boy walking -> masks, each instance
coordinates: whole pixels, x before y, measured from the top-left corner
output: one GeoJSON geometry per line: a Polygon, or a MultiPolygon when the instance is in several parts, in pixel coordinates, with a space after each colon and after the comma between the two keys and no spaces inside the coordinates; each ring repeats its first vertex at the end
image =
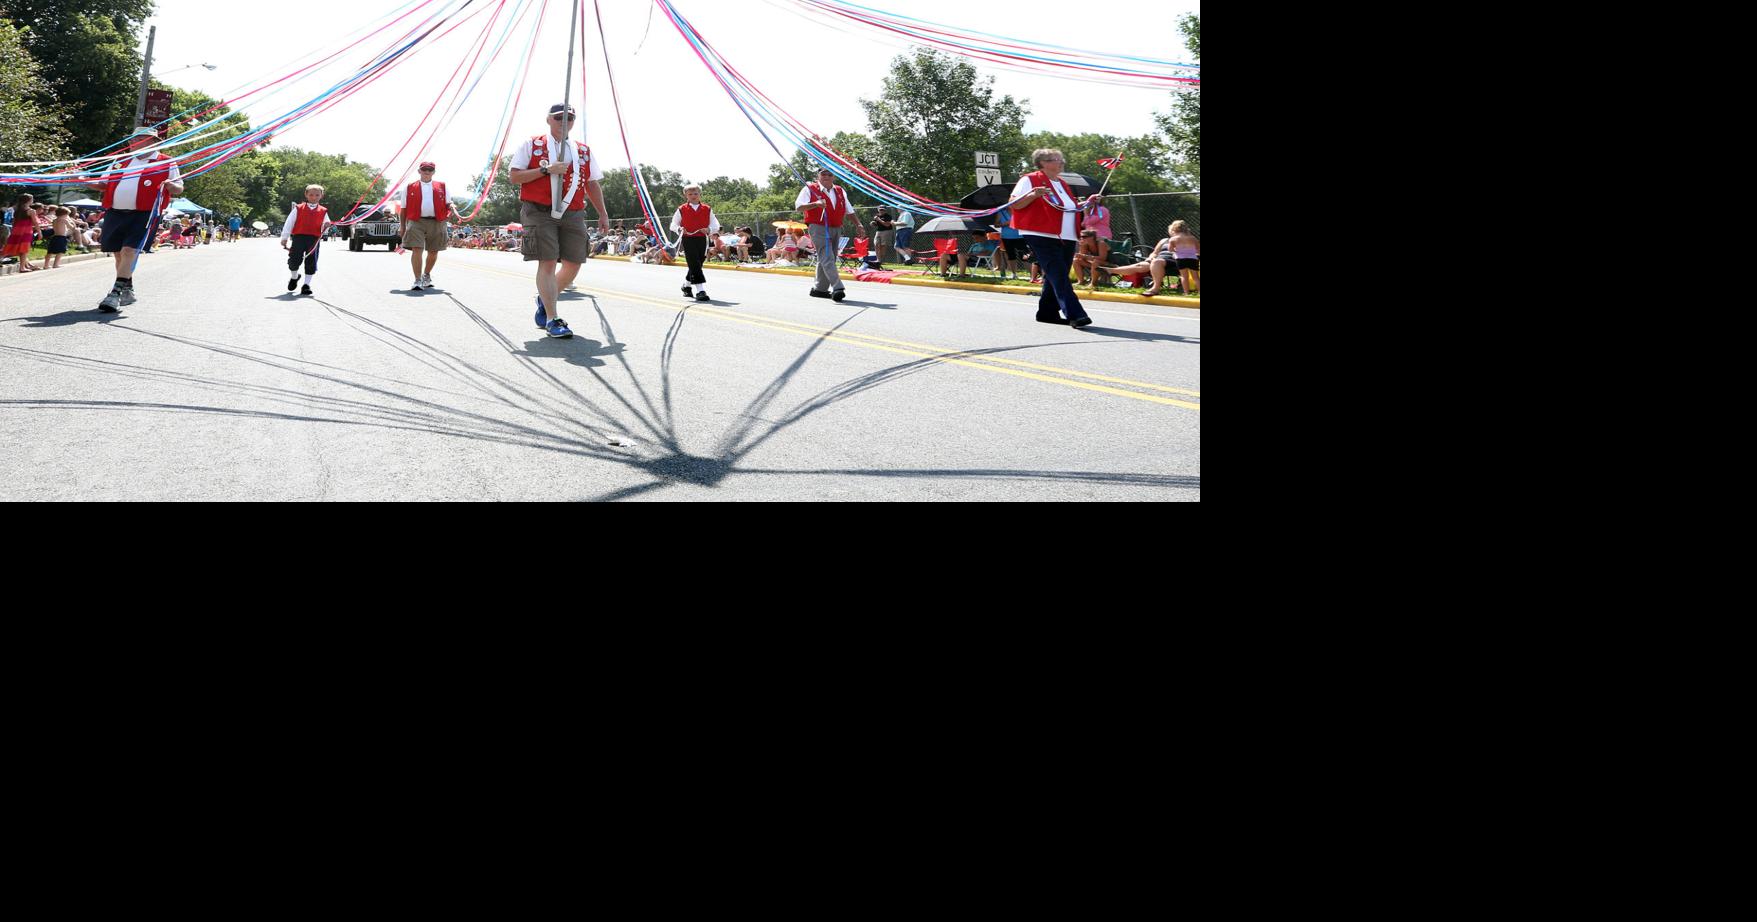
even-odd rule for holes
{"type": "Polygon", "coordinates": [[[326,190],[320,185],[308,185],[305,191],[306,203],[295,203],[283,227],[281,238],[283,249],[289,252],[288,268],[291,275],[286,290],[290,292],[299,287],[301,296],[310,296],[314,294],[311,284],[317,271],[321,238],[332,223],[326,207],[320,203],[326,190]],[[301,261],[304,269],[303,282],[301,287],[301,261]]]}
{"type": "Polygon", "coordinates": [[[671,222],[671,230],[681,234],[681,247],[688,265],[688,273],[681,291],[685,297],[692,297],[699,302],[711,301],[705,290],[705,275],[703,270],[709,234],[718,234],[720,225],[710,206],[703,203],[700,186],[691,184],[684,189],[686,201],[675,214],[671,222]]]}

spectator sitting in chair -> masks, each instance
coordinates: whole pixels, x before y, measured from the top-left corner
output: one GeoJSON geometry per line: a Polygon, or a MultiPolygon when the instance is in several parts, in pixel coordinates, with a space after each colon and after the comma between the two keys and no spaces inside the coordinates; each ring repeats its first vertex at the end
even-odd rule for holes
{"type": "Polygon", "coordinates": [[[1108,244],[1092,227],[1079,231],[1079,238],[1073,262],[1077,282],[1085,283],[1094,290],[1100,273],[1109,273],[1107,266],[1109,251],[1108,244]]]}
{"type": "Polygon", "coordinates": [[[788,261],[789,265],[798,261],[798,238],[789,230],[784,230],[777,238],[775,244],[769,251],[772,262],[788,261]]]}

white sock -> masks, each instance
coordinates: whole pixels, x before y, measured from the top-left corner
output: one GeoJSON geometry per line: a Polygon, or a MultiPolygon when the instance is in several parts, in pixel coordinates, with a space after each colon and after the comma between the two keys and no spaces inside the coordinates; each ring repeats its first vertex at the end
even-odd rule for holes
{"type": "Polygon", "coordinates": [[[699,294],[705,292],[705,285],[697,284],[692,286],[694,293],[699,294]]]}
{"type": "Polygon", "coordinates": [[[308,287],[311,283],[314,277],[314,276],[310,274],[303,275],[303,284],[308,287]]]}
{"type": "Polygon", "coordinates": [[[302,273],[294,269],[291,273],[291,279],[298,279],[302,273]]]}

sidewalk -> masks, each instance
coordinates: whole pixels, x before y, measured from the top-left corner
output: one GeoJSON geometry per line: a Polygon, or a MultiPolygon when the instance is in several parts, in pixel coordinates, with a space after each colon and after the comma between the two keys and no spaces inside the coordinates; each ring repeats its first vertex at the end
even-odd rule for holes
{"type": "MultiPolygon", "coordinates": [[[[1082,302],[1087,300],[1130,304],[1138,306],[1156,306],[1195,309],[1200,309],[1200,297],[1160,295],[1145,297],[1132,290],[1112,290],[1090,291],[1078,287],[1077,293],[1082,302]]],[[[981,291],[1036,297],[1040,294],[1038,289],[971,282],[955,282],[926,277],[901,276],[891,280],[890,284],[960,290],[981,291]]],[[[815,270],[796,268],[739,268],[730,264],[708,262],[703,268],[714,270],[729,270],[770,274],[785,274],[811,278],[815,277],[815,270]]],[[[629,257],[598,255],[590,258],[629,262],[634,261],[629,257]]],[[[849,281],[857,281],[852,274],[842,270],[840,277],[849,281]]],[[[683,265],[680,259],[676,266],[683,265]]]]}

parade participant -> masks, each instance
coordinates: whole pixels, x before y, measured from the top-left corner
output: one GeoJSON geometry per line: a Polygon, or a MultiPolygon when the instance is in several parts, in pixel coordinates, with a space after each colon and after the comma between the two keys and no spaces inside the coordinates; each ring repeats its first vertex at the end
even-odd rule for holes
{"type": "Polygon", "coordinates": [[[436,164],[424,161],[419,167],[420,179],[406,188],[402,195],[401,223],[402,245],[410,252],[413,276],[412,290],[433,289],[431,273],[440,252],[447,248],[447,223],[451,214],[445,183],[434,181],[436,164]],[[423,267],[423,250],[426,255],[423,267]]]}
{"type": "Polygon", "coordinates": [[[825,167],[817,172],[817,181],[807,184],[796,199],[796,207],[803,213],[817,256],[816,278],[810,293],[812,297],[829,298],[840,303],[847,296],[836,265],[840,232],[846,219],[852,216],[863,236],[866,232],[865,225],[850,207],[846,191],[835,184],[833,171],[825,167]]]}
{"type": "Polygon", "coordinates": [[[1058,149],[1037,149],[1031,158],[1039,170],[1022,176],[1012,192],[1012,224],[1025,238],[1034,259],[1034,269],[1041,268],[1044,279],[1036,316],[1039,322],[1083,327],[1092,323],[1072,287],[1070,273],[1075,246],[1078,203],[1061,179],[1065,158],[1058,149]]]}
{"type": "Polygon", "coordinates": [[[599,232],[608,232],[609,223],[600,184],[602,169],[585,142],[568,140],[577,113],[573,107],[557,103],[549,108],[548,133],[532,137],[519,148],[512,160],[511,181],[521,186],[521,222],[524,226],[522,250],[526,262],[537,262],[536,282],[538,292],[536,322],[552,338],[571,338],[572,332],[555,311],[560,289],[570,286],[590,254],[584,218],[585,201],[588,197],[598,214],[599,232]]]}
{"type": "Polygon", "coordinates": [[[718,234],[720,224],[711,207],[702,202],[701,186],[692,184],[684,188],[685,202],[675,213],[671,222],[671,230],[681,234],[680,246],[687,262],[688,272],[682,292],[685,297],[693,296],[699,303],[711,300],[705,290],[706,279],[703,269],[707,248],[708,234],[718,234]]]}
{"type": "Polygon", "coordinates": [[[290,293],[298,285],[302,296],[314,295],[311,284],[317,271],[319,251],[322,236],[332,223],[327,208],[320,203],[326,190],[320,185],[308,185],[305,191],[306,202],[294,204],[281,233],[282,248],[289,251],[288,269],[292,273],[286,287],[290,293]],[[302,260],[304,269],[303,284],[300,287],[300,269],[302,260]]]}
{"type": "Polygon", "coordinates": [[[133,275],[140,253],[152,251],[160,213],[167,203],[184,191],[180,170],[175,162],[158,152],[139,154],[159,142],[158,135],[150,128],[139,128],[126,140],[127,150],[137,154],[111,170],[102,181],[104,187],[103,206],[105,210],[101,246],[103,252],[114,254],[115,280],[112,290],[100,301],[99,310],[112,313],[136,302],[133,275]]]}

